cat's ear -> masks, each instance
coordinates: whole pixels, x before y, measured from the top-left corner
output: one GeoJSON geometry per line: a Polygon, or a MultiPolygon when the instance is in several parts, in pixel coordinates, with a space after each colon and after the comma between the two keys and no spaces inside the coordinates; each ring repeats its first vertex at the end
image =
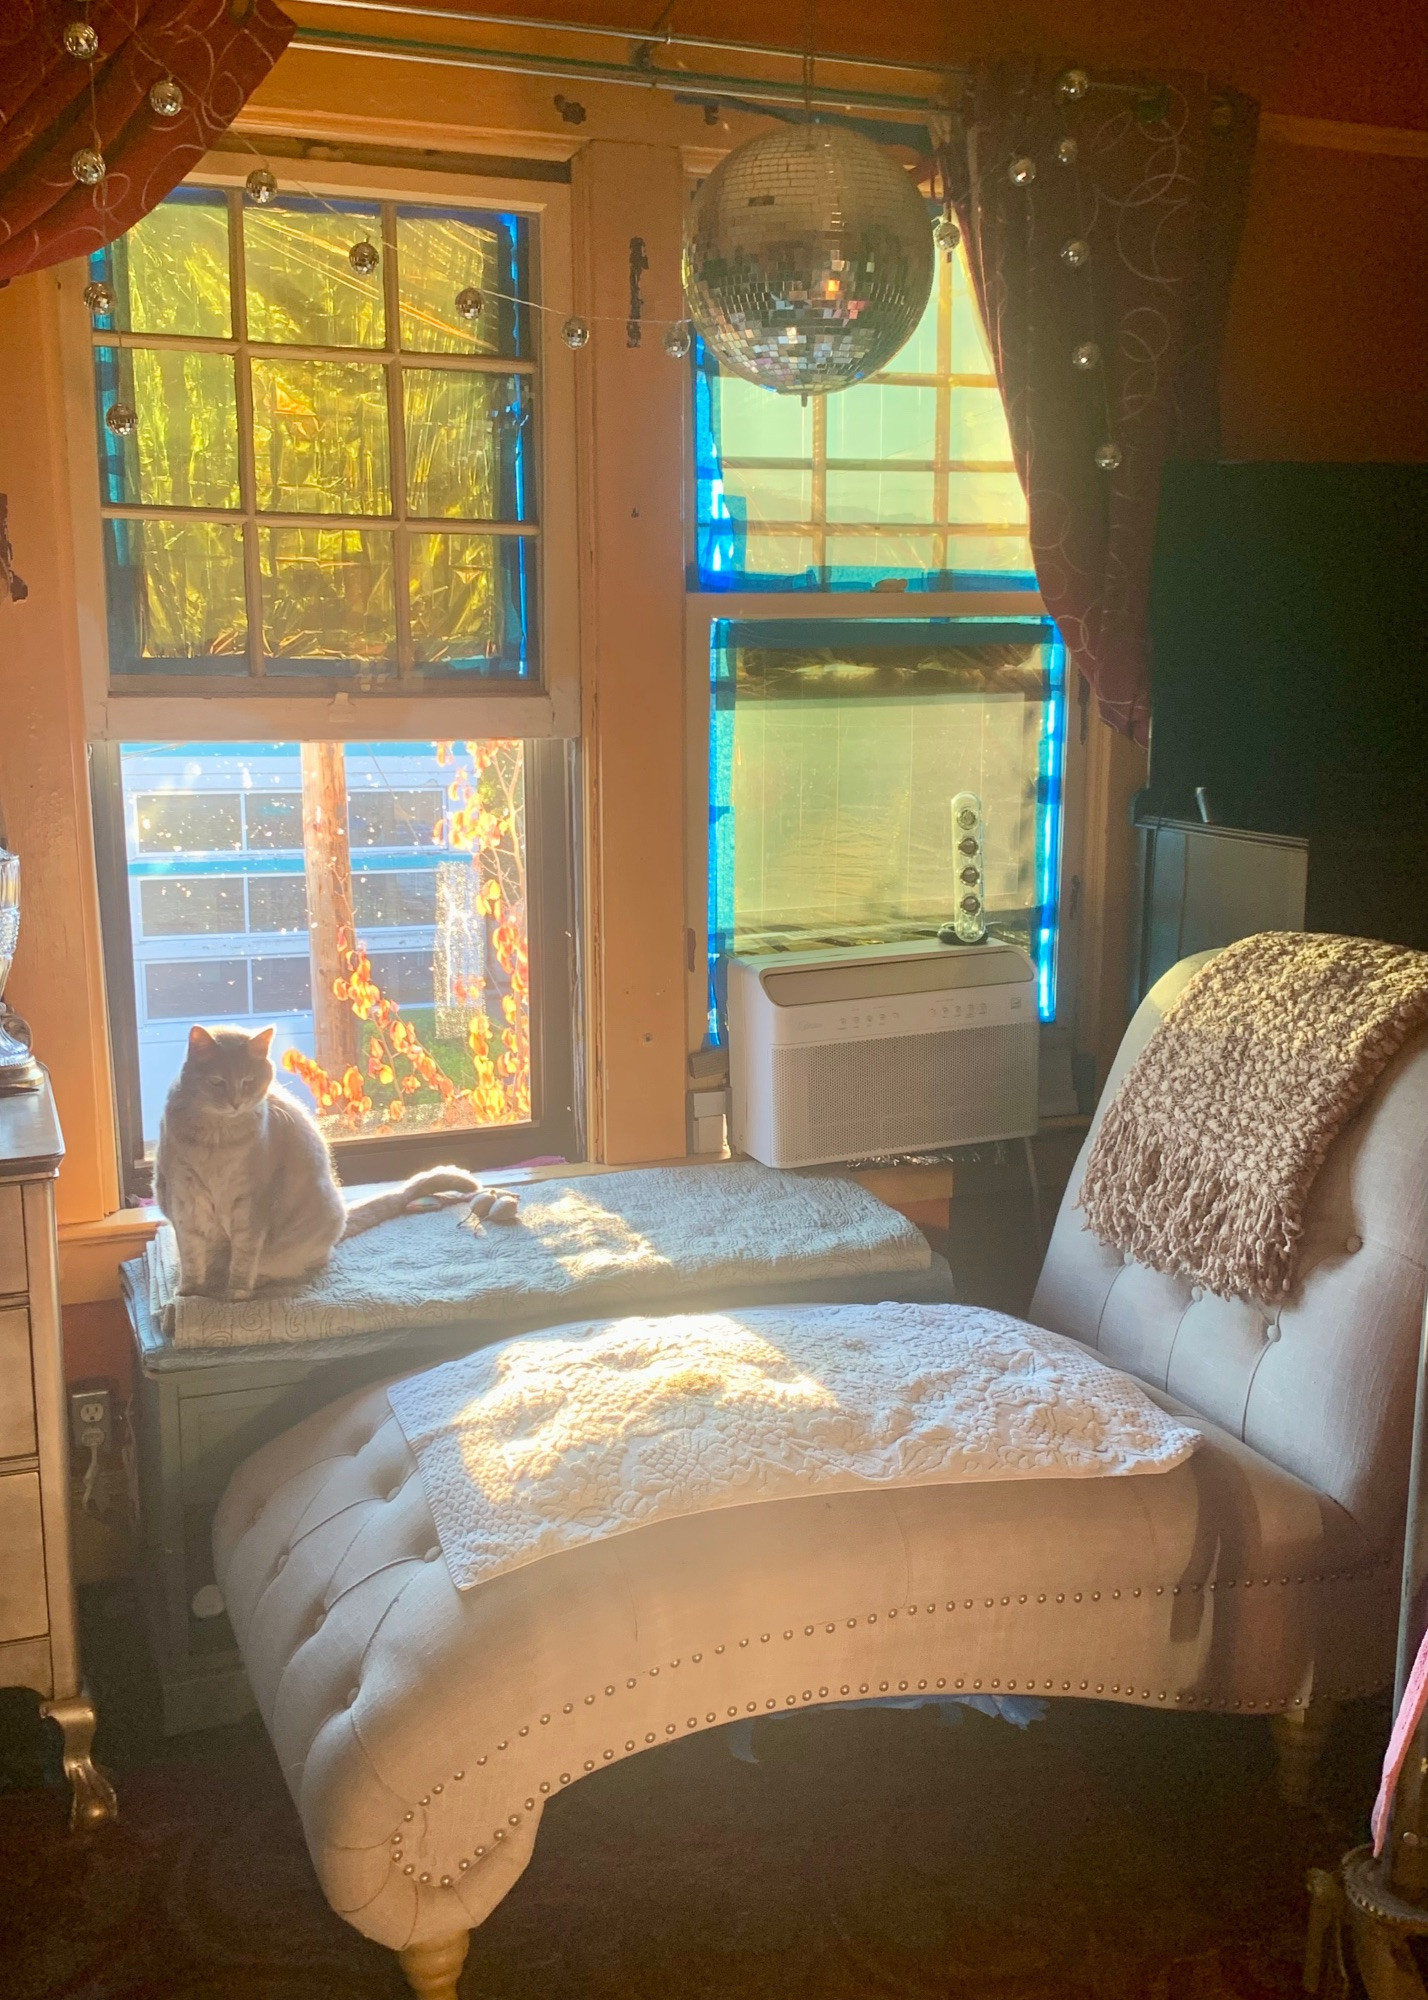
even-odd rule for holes
{"type": "Polygon", "coordinates": [[[212,1053],[217,1045],[214,1037],[206,1028],[196,1024],[190,1028],[188,1043],[188,1055],[199,1057],[212,1053]]]}
{"type": "Polygon", "coordinates": [[[250,1037],[249,1042],[250,1049],[254,1050],[258,1056],[267,1059],[276,1029],[272,1026],[268,1026],[250,1037]]]}

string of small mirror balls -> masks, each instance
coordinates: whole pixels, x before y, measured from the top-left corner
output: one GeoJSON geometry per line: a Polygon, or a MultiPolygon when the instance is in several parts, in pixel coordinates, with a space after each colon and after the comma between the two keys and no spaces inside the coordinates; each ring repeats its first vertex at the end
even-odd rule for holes
{"type": "MultiPolygon", "coordinates": [[[[480,318],[488,299],[518,305],[535,312],[557,311],[541,302],[491,288],[465,286],[456,293],[452,303],[458,316],[472,325],[480,318]]],[[[77,149],[70,162],[75,181],[86,186],[101,186],[107,181],[107,166],[100,146],[91,70],[91,109],[94,145],[77,149]]],[[[62,37],[67,54],[91,66],[100,54],[99,36],[87,17],[67,22],[62,37]]],[[[568,316],[562,321],[561,338],[570,350],[581,351],[591,343],[593,323],[629,324],[628,315],[568,316]]],[[[147,96],[154,116],[167,120],[178,117],[185,103],[183,89],[167,74],[152,85],[147,96]]],[[[256,206],[269,206],[280,196],[279,182],[266,162],[253,169],[245,179],[245,194],[256,206]]],[[[688,357],[692,342],[691,322],[682,318],[672,322],[655,319],[650,324],[665,327],[662,342],[665,353],[678,361],[688,357]]],[[[932,233],[938,252],[951,257],[962,240],[948,198],[932,233]]],[[[1087,71],[1072,67],[1058,78],[1057,95],[1067,105],[1083,100],[1092,86],[1087,71]]],[[[356,274],[369,277],[381,261],[379,247],[366,236],[351,245],[347,259],[356,274]]],[[[84,287],[84,301],[94,318],[111,315],[115,303],[111,287],[103,281],[92,281],[84,287]]],[[[113,435],[127,437],[137,431],[138,417],[132,406],[116,403],[106,411],[104,422],[113,435]]],[[[1069,271],[1089,269],[1091,245],[1079,235],[1063,243],[1058,256],[1069,271]]],[[[1101,351],[1093,339],[1074,346],[1070,365],[1087,377],[1100,369],[1101,351]]],[[[1010,162],[1007,174],[1014,188],[1029,189],[1037,177],[1037,162],[1031,155],[1019,155],[1010,162]]],[[[1110,436],[1095,449],[1095,464],[1103,472],[1114,472],[1124,460],[1120,446],[1110,436]]],[[[1057,164],[1070,170],[1078,164],[1078,139],[1067,134],[1056,143],[1057,164]]],[[[340,218],[341,210],[299,181],[298,191],[340,218]]],[[[153,56],[136,33],[129,37],[142,54],[153,56]]],[[[257,148],[241,134],[234,134],[260,159],[257,148]]],[[[1107,406],[1106,429],[1112,429],[1107,406]]]]}
{"type": "MultiPolygon", "coordinates": [[[[1086,271],[1089,279],[1092,254],[1089,242],[1080,235],[1069,238],[1059,248],[1060,263],[1069,271],[1086,271]]],[[[1056,88],[1059,99],[1067,105],[1083,101],[1092,85],[1085,70],[1073,67],[1059,77],[1056,88]]],[[[1070,354],[1071,367],[1078,373],[1089,377],[1099,370],[1102,352],[1094,339],[1077,343],[1070,354]]],[[[1018,155],[1011,160],[1006,173],[1013,187],[1028,191],[1037,178],[1037,160],[1029,155],[1018,155]]],[[[1094,451],[1095,464],[1102,472],[1113,473],[1123,462],[1123,451],[1110,435],[1094,451]]],[[[1075,136],[1065,135],[1057,141],[1054,151],[1055,161],[1062,169],[1075,169],[1079,159],[1079,143],[1075,136]]],[[[1112,430],[1108,403],[1105,410],[1106,431],[1112,430]]],[[[1078,176],[1077,187],[1079,208],[1080,183],[1078,176]]]]}
{"type": "MultiPolygon", "coordinates": [[[[453,305],[458,317],[473,325],[480,317],[488,299],[517,305],[534,312],[549,313],[559,310],[541,302],[489,287],[465,286],[454,295],[453,305]]],[[[109,171],[101,148],[91,75],[91,114],[94,144],[76,149],[70,162],[73,179],[84,186],[103,187],[109,171]]],[[[73,59],[92,65],[101,54],[99,36],[87,17],[67,22],[62,34],[63,46],[73,59]]],[[[566,346],[577,352],[591,343],[593,323],[629,324],[629,314],[587,316],[569,315],[562,320],[561,336],[566,346]]],[[[147,95],[155,116],[172,120],[184,109],[184,90],[172,76],[157,79],[147,95]]],[[[244,184],[246,196],[257,206],[270,206],[280,195],[279,181],[265,162],[249,172],[244,184]]],[[[663,321],[656,318],[642,322],[664,328],[662,347],[670,357],[680,361],[689,355],[693,333],[688,320],[663,321]]],[[[365,237],[350,245],[347,261],[359,276],[369,276],[381,262],[379,246],[365,237]]],[[[82,297],[93,318],[108,317],[116,304],[111,286],[100,279],[87,283],[82,297]]],[[[130,436],[137,430],[138,414],[130,405],[114,404],[105,413],[105,425],[115,436],[130,436]]],[[[338,218],[342,213],[332,203],[299,180],[296,190],[338,218]]],[[[158,61],[136,32],[128,37],[140,53],[158,61]]],[[[241,133],[233,134],[260,160],[259,149],[241,133]]]]}

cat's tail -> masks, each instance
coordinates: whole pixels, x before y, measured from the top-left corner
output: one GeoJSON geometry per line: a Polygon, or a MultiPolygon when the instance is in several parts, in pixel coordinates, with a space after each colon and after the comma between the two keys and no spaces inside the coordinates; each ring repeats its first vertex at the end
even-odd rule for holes
{"type": "Polygon", "coordinates": [[[349,1205],[342,1241],[409,1211],[417,1203],[428,1198],[445,1194],[472,1195],[479,1191],[481,1184],[477,1177],[459,1168],[447,1166],[430,1169],[412,1177],[396,1189],[370,1196],[349,1205]]]}

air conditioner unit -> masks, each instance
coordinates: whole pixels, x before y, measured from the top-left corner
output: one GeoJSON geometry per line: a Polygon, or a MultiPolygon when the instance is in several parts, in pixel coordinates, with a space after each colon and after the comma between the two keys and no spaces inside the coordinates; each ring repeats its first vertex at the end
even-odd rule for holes
{"type": "Polygon", "coordinates": [[[990,942],[972,946],[881,946],[733,958],[729,961],[727,995],[732,1147],[772,1167],[791,1167],[1029,1136],[1038,1123],[1038,1016],[1033,968],[1026,954],[1016,946],[990,942]]]}

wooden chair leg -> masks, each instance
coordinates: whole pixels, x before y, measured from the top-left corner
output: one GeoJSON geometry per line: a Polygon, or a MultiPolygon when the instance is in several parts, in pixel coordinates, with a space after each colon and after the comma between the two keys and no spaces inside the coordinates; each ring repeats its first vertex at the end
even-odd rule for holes
{"type": "Polygon", "coordinates": [[[1299,1708],[1273,1715],[1270,1724],[1277,1760],[1277,1786],[1281,1797],[1288,1805],[1303,1806],[1310,1802],[1316,1768],[1329,1734],[1338,1705],[1334,1701],[1321,1699],[1312,1701],[1299,1708]]]}
{"type": "Polygon", "coordinates": [[[449,1937],[405,1948],[397,1956],[411,1991],[421,2000],[458,2000],[458,1981],[468,1953],[470,1933],[464,1930],[449,1937]]]}

